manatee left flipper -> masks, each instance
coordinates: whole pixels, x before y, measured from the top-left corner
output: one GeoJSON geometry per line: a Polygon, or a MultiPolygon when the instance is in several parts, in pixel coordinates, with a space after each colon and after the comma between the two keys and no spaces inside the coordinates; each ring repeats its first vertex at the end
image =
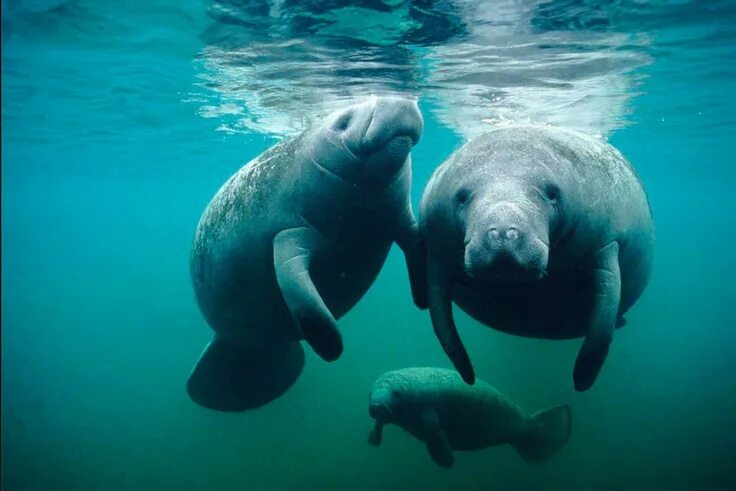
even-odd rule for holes
{"type": "Polygon", "coordinates": [[[619,309],[621,290],[621,278],[619,264],[619,247],[617,242],[612,242],[600,250],[596,255],[592,271],[594,298],[587,334],[578,355],[573,374],[574,383],[576,391],[584,391],[589,389],[595,381],[606,358],[619,317],[618,313],[619,309]]]}
{"type": "Polygon", "coordinates": [[[376,420],[374,426],[370,432],[368,438],[368,443],[376,447],[380,445],[382,441],[382,435],[384,424],[383,422],[376,420]]]}
{"type": "Polygon", "coordinates": [[[299,227],[281,231],[274,238],[273,243],[276,278],[286,304],[295,322],[307,342],[319,356],[328,361],[334,361],[341,355],[343,348],[342,338],[338,330],[335,318],[328,309],[312,281],[309,270],[312,254],[321,246],[322,238],[317,231],[308,227],[299,227]]]}
{"type": "Polygon", "coordinates": [[[413,300],[416,306],[423,310],[428,308],[427,285],[426,246],[424,241],[420,233],[419,228],[410,205],[407,205],[405,213],[397,235],[396,242],[402,250],[405,256],[409,277],[413,300]]]}
{"type": "Polygon", "coordinates": [[[428,295],[430,315],[434,331],[444,350],[465,382],[471,385],[475,382],[474,370],[466,350],[460,338],[453,318],[452,303],[449,280],[443,273],[443,266],[433,259],[430,253],[427,264],[428,276],[428,295]]]}
{"type": "Polygon", "coordinates": [[[435,407],[427,406],[421,409],[421,419],[425,436],[425,442],[429,453],[435,463],[442,467],[449,468],[454,465],[454,456],[448,440],[439,420],[435,407]]]}

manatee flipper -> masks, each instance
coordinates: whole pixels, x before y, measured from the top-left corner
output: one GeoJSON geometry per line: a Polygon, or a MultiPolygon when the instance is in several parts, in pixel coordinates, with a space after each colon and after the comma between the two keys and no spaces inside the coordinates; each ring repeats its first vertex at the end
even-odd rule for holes
{"type": "Polygon", "coordinates": [[[534,413],[529,419],[528,430],[516,441],[512,445],[527,463],[539,463],[551,456],[568,442],[571,433],[572,413],[568,405],[562,405],[534,413]]]}
{"type": "Polygon", "coordinates": [[[430,406],[422,407],[421,418],[425,435],[425,441],[427,449],[435,463],[442,467],[449,468],[453,466],[454,462],[454,456],[448,440],[439,420],[436,410],[430,406]]]}
{"type": "Polygon", "coordinates": [[[192,400],[203,407],[219,411],[238,412],[256,408],[275,399],[284,393],[299,377],[304,365],[304,350],[299,342],[281,344],[265,347],[244,346],[216,338],[207,345],[193,369],[187,382],[187,392],[192,400]]]}
{"type": "Polygon", "coordinates": [[[285,302],[297,326],[307,342],[319,356],[328,361],[334,361],[341,355],[343,348],[342,340],[334,317],[325,304],[311,278],[309,268],[313,252],[320,246],[322,239],[318,232],[307,227],[301,227],[280,231],[273,240],[274,253],[274,262],[276,278],[285,302]]]}
{"type": "Polygon", "coordinates": [[[575,365],[573,376],[576,391],[587,391],[594,383],[606,358],[617,322],[621,291],[621,280],[618,255],[619,247],[617,242],[612,242],[597,253],[593,264],[592,275],[594,299],[589,321],[587,334],[579,352],[575,365]]]}
{"type": "Polygon", "coordinates": [[[414,218],[413,213],[409,206],[406,219],[407,223],[399,232],[396,242],[404,253],[408,272],[413,300],[416,306],[423,310],[428,308],[427,283],[426,247],[419,231],[419,227],[414,218]]]}
{"type": "Polygon", "coordinates": [[[368,438],[368,443],[376,447],[380,445],[382,441],[382,434],[384,423],[376,420],[374,426],[370,432],[368,438]]]}
{"type": "Polygon", "coordinates": [[[434,331],[444,350],[465,382],[472,385],[475,380],[474,370],[466,350],[460,338],[453,318],[451,297],[449,281],[442,273],[442,266],[433,261],[430,255],[427,265],[428,269],[428,295],[430,315],[434,331]]]}

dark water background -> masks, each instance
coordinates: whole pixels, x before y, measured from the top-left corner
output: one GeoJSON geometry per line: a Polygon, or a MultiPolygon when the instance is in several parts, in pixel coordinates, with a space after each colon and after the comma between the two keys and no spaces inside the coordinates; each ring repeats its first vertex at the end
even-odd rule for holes
{"type": "Polygon", "coordinates": [[[364,11],[344,10],[348,2],[139,2],[3,1],[2,132],[2,412],[3,488],[11,490],[269,489],[736,490],[736,363],[734,163],[736,152],[736,5],[732,2],[480,2],[353,2],[364,11]],[[572,405],[574,421],[571,443],[545,465],[530,468],[508,446],[460,454],[452,471],[434,466],[421,443],[390,426],[379,449],[368,446],[367,394],[374,379],[386,370],[415,365],[450,366],[431,330],[428,315],[413,308],[401,254],[394,249],[376,283],[360,303],[339,322],[347,348],[339,361],[327,365],[309,351],[303,376],[285,396],[256,412],[232,415],[206,411],[187,400],[183,381],[211,333],[196,308],[186,266],[194,227],[206,203],[231,172],[283,136],[298,130],[319,111],[371,92],[401,92],[419,96],[427,128],[413,154],[415,203],[432,171],[462,140],[506,119],[550,122],[603,135],[629,158],[645,182],[657,226],[655,269],[650,285],[616,337],[604,370],[591,392],[574,393],[570,374],[579,343],[517,338],[487,329],[458,312],[458,324],[479,375],[530,411],[562,402],[572,405]]]}

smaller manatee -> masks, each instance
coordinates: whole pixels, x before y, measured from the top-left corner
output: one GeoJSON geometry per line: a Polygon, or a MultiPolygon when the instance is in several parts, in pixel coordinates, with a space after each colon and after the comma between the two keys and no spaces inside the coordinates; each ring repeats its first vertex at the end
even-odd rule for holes
{"type": "Polygon", "coordinates": [[[386,372],[376,380],[369,397],[369,415],[376,420],[367,442],[375,446],[381,445],[383,425],[393,423],[424,442],[434,462],[442,467],[451,468],[454,463],[453,450],[463,451],[476,450],[503,444],[511,444],[527,463],[539,463],[548,458],[568,442],[571,430],[571,409],[565,404],[527,415],[519,407],[490,385],[480,380],[473,385],[466,385],[456,371],[430,367],[415,367],[386,372]]]}

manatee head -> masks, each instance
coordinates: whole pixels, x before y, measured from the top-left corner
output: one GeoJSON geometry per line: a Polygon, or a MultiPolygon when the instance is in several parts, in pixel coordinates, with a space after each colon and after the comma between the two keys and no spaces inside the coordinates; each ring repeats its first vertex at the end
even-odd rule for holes
{"type": "Polygon", "coordinates": [[[396,422],[407,409],[407,404],[410,394],[402,380],[394,376],[393,373],[389,372],[381,377],[375,382],[369,395],[369,415],[376,420],[387,423],[396,422]]]}
{"type": "Polygon", "coordinates": [[[333,112],[316,131],[311,156],[317,164],[329,172],[351,182],[366,179],[383,182],[393,180],[408,160],[411,149],[420,139],[423,129],[423,120],[415,99],[399,97],[372,97],[367,101],[333,112]]]}
{"type": "Polygon", "coordinates": [[[471,280],[477,282],[526,282],[539,280],[547,274],[550,238],[554,236],[562,217],[562,207],[565,199],[564,182],[545,165],[533,156],[514,147],[514,151],[492,150],[481,146],[474,158],[474,165],[465,167],[465,172],[458,177],[452,200],[464,239],[464,272],[471,280]]]}

